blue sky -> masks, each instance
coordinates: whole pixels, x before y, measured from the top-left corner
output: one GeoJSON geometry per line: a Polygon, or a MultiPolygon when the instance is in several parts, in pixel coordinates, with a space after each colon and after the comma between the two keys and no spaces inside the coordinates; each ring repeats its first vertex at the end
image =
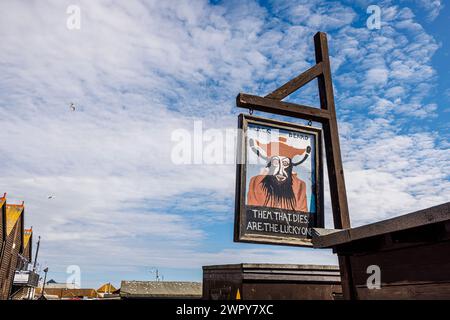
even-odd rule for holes
{"type": "MultiPolygon", "coordinates": [[[[201,265],[248,262],[336,264],[336,260],[330,251],[232,243],[235,170],[234,165],[176,165],[171,162],[172,132],[181,129],[193,132],[194,121],[201,121],[205,130],[235,128],[239,111],[235,106],[235,96],[239,91],[264,95],[315,63],[312,36],[318,31],[328,32],[337,111],[352,226],[360,225],[450,201],[450,148],[449,139],[450,97],[449,39],[448,30],[450,6],[439,0],[361,1],[298,1],[176,1],[1,1],[0,6],[0,35],[3,43],[0,52],[0,123],[2,142],[0,146],[0,192],[8,192],[8,202],[26,201],[26,223],[42,236],[41,264],[50,268],[49,278],[65,282],[67,266],[80,265],[82,287],[95,287],[109,281],[153,279],[150,269],[157,267],[167,280],[201,280],[201,265]],[[369,30],[366,26],[367,6],[377,4],[381,9],[381,29],[369,30]],[[81,30],[67,30],[67,6],[77,4],[81,10],[81,30]],[[69,110],[71,101],[76,105],[76,112],[69,110]]],[[[313,83],[286,100],[318,105],[316,88],[313,83]]],[[[331,228],[331,214],[327,200],[326,225],[331,228]]]]}

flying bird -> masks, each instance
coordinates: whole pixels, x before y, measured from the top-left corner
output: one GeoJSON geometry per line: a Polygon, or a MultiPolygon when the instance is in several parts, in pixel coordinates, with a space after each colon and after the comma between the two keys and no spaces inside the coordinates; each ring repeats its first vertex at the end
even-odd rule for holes
{"type": "Polygon", "coordinates": [[[71,111],[75,111],[76,109],[74,103],[71,103],[70,106],[71,111]]]}
{"type": "Polygon", "coordinates": [[[50,199],[54,198],[54,195],[50,195],[49,194],[48,199],[50,199]]]}

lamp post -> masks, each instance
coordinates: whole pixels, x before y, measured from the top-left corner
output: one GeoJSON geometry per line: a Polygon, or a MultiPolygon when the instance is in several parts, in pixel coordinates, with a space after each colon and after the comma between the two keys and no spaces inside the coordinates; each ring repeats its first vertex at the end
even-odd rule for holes
{"type": "Polygon", "coordinates": [[[46,281],[47,274],[48,270],[48,267],[47,267],[43,270],[45,274],[44,277],[43,287],[42,289],[41,298],[45,298],[44,296],[44,292],[46,281]]]}

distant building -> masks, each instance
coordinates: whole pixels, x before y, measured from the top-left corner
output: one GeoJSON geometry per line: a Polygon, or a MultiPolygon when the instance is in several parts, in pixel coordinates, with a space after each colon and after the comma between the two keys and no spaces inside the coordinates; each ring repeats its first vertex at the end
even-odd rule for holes
{"type": "Polygon", "coordinates": [[[98,287],[97,292],[101,298],[106,299],[119,299],[120,297],[119,293],[120,291],[114,287],[111,283],[106,283],[99,288],[98,287]]]}
{"type": "Polygon", "coordinates": [[[24,229],[23,243],[23,247],[22,251],[18,254],[19,259],[18,260],[14,278],[12,290],[10,296],[11,299],[31,299],[34,295],[34,290],[38,283],[39,277],[37,273],[32,270],[32,240],[33,232],[32,228],[28,229],[24,229]]]}
{"type": "MultiPolygon", "coordinates": [[[[80,299],[97,299],[103,296],[96,290],[92,288],[82,288],[78,287],[75,283],[59,283],[52,279],[45,283],[44,291],[44,295],[45,299],[59,300],[80,299]]],[[[43,282],[42,281],[37,289],[36,287],[35,298],[40,300],[42,297],[43,282]]],[[[103,287],[107,285],[101,286],[103,287]]]]}
{"type": "Polygon", "coordinates": [[[18,267],[19,270],[26,270],[31,262],[32,260],[32,240],[33,232],[32,228],[28,229],[24,229],[23,250],[22,254],[21,255],[21,259],[19,264],[18,267]]]}
{"type": "Polygon", "coordinates": [[[0,199],[0,237],[1,241],[0,250],[0,300],[10,299],[14,296],[22,298],[25,298],[38,283],[38,275],[33,271],[29,269],[29,265],[32,259],[32,229],[24,229],[24,204],[7,204],[6,197],[6,193],[0,199]]]}
{"type": "MultiPolygon", "coordinates": [[[[0,263],[2,259],[3,255],[4,245],[5,247],[6,235],[6,194],[4,194],[0,199],[0,263]]],[[[0,272],[0,289],[1,287],[2,280],[1,275],[1,270],[0,272]]],[[[0,268],[1,268],[1,264],[0,264],[0,268]]]]}
{"type": "Polygon", "coordinates": [[[110,283],[106,283],[101,286],[101,287],[97,289],[97,292],[100,294],[111,294],[117,291],[117,289],[110,283]]]}
{"type": "Polygon", "coordinates": [[[19,205],[13,204],[6,204],[6,236],[1,263],[0,276],[0,299],[8,299],[12,288],[15,271],[18,263],[19,253],[23,251],[24,221],[24,208],[23,203],[19,205]]]}
{"type": "Polygon", "coordinates": [[[202,296],[202,284],[199,282],[183,282],[161,281],[121,281],[120,295],[121,299],[200,299],[202,296]]]}
{"type": "MultiPolygon", "coordinates": [[[[52,280],[47,281],[45,285],[45,289],[79,289],[79,287],[74,283],[61,283],[54,281],[56,280],[50,279],[52,280]]],[[[43,283],[42,282],[39,286],[41,289],[43,285],[43,283]]]]}
{"type": "MultiPolygon", "coordinates": [[[[70,289],[66,288],[47,288],[47,284],[44,290],[44,296],[46,297],[48,296],[54,299],[68,300],[79,299],[95,299],[99,298],[99,295],[95,289],[91,288],[70,289]]],[[[36,289],[36,297],[39,298],[42,294],[42,287],[36,289]]]]}

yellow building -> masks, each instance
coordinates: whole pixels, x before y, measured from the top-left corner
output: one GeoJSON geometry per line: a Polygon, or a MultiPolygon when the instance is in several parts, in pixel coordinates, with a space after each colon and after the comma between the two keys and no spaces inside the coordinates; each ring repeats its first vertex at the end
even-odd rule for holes
{"type": "Polygon", "coordinates": [[[97,292],[103,294],[110,294],[117,290],[111,283],[107,283],[103,285],[98,289],[97,288],[97,292]]]}
{"type": "Polygon", "coordinates": [[[8,299],[11,293],[15,273],[19,258],[19,253],[23,252],[24,218],[24,205],[23,204],[6,204],[6,218],[4,222],[6,232],[2,255],[0,263],[0,299],[8,299]]]}
{"type": "Polygon", "coordinates": [[[30,290],[37,286],[38,280],[38,275],[33,271],[28,269],[32,259],[32,229],[24,229],[24,215],[25,210],[24,203],[18,204],[7,204],[6,193],[0,199],[0,258],[0,300],[9,299],[22,299],[31,296],[30,290]]]}

